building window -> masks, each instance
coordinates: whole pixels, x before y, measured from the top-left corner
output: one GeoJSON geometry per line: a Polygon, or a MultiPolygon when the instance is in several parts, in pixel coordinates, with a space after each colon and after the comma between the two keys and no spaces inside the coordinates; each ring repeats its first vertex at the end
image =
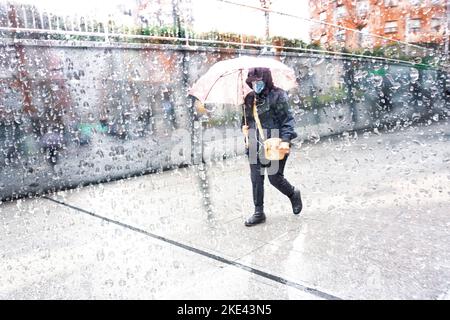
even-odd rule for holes
{"type": "Polygon", "coordinates": [[[385,23],[384,33],[396,33],[398,28],[398,24],[397,21],[389,21],[385,23]]]}
{"type": "Polygon", "coordinates": [[[387,7],[391,7],[398,6],[398,0],[385,0],[384,3],[385,1],[385,6],[387,7]]]}
{"type": "Polygon", "coordinates": [[[345,6],[341,5],[336,8],[335,15],[335,19],[340,19],[344,17],[347,13],[345,6]]]}
{"type": "Polygon", "coordinates": [[[421,25],[421,20],[419,19],[410,19],[408,25],[408,32],[411,33],[416,33],[420,31],[421,25]]]}
{"type": "Polygon", "coordinates": [[[439,5],[443,4],[443,0],[431,0],[431,4],[434,5],[439,5]]]}
{"type": "Polygon", "coordinates": [[[342,29],[340,30],[338,30],[335,34],[335,40],[338,42],[344,42],[346,37],[346,30],[342,29]]]}
{"type": "Polygon", "coordinates": [[[326,21],[327,17],[327,13],[328,12],[324,11],[320,13],[319,16],[319,20],[322,22],[326,21]]]}
{"type": "Polygon", "coordinates": [[[359,0],[361,1],[357,1],[356,6],[356,12],[358,16],[363,16],[367,14],[369,10],[370,5],[368,0],[359,0]]]}
{"type": "Polygon", "coordinates": [[[423,0],[409,0],[409,3],[413,6],[420,6],[423,2],[423,0]]]}
{"type": "Polygon", "coordinates": [[[440,32],[442,28],[444,20],[443,19],[438,17],[435,17],[431,19],[430,26],[432,31],[436,32],[440,32]]]}
{"type": "Polygon", "coordinates": [[[359,34],[359,42],[362,48],[363,47],[369,47],[373,44],[373,40],[371,35],[369,33],[369,29],[368,27],[364,27],[359,34]]]}

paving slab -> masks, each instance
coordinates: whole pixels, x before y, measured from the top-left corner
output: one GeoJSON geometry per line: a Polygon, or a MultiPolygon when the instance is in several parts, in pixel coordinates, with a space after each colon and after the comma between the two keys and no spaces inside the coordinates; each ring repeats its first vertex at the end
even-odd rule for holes
{"type": "Polygon", "coordinates": [[[267,223],[250,228],[244,226],[242,221],[253,211],[248,163],[245,156],[205,164],[205,170],[196,166],[59,192],[40,198],[19,200],[0,204],[0,298],[9,299],[73,298],[78,299],[310,299],[336,298],[351,299],[448,299],[450,290],[450,143],[450,125],[445,122],[388,132],[350,133],[323,139],[314,143],[297,143],[288,161],[284,175],[302,191],[304,209],[298,217],[292,214],[289,201],[266,181],[265,203],[267,223]]]}

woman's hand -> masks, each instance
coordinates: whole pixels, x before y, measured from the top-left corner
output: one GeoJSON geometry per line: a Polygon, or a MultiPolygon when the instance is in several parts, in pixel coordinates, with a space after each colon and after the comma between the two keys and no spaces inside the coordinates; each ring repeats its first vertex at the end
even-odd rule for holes
{"type": "Polygon", "coordinates": [[[285,153],[286,154],[290,152],[290,144],[287,142],[281,142],[279,146],[279,150],[285,153]]]}
{"type": "Polygon", "coordinates": [[[243,125],[245,126],[242,126],[242,131],[245,136],[248,137],[248,131],[249,127],[247,125],[243,125]]]}

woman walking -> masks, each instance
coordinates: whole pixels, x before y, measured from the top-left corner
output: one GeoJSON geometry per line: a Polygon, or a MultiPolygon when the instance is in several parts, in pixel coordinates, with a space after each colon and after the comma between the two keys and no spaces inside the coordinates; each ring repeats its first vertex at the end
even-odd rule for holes
{"type": "Polygon", "coordinates": [[[249,158],[253,197],[255,209],[254,214],[245,221],[245,226],[251,226],[265,222],[266,218],[264,211],[264,175],[266,170],[271,184],[290,199],[294,215],[302,211],[302,203],[300,191],[289,183],[284,176],[284,170],[289,153],[292,139],[297,137],[294,127],[294,120],[288,101],[287,93],[283,90],[274,86],[270,69],[266,68],[251,68],[248,73],[246,83],[253,90],[245,97],[244,108],[244,115],[242,119],[242,130],[246,137],[247,149],[247,154],[249,158]],[[265,157],[264,146],[264,138],[268,138],[278,137],[282,139],[277,148],[284,157],[280,160],[269,160],[265,157]]]}

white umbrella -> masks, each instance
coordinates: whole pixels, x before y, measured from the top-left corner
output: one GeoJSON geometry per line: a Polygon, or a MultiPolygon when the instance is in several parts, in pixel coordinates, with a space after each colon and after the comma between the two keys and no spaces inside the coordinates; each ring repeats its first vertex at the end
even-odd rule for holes
{"type": "Polygon", "coordinates": [[[242,57],[221,61],[213,65],[204,75],[199,78],[189,91],[189,94],[197,98],[203,103],[219,103],[236,105],[243,105],[245,97],[251,90],[245,82],[249,69],[254,68],[269,68],[272,74],[274,85],[287,91],[297,86],[296,78],[294,70],[281,62],[277,60],[269,58],[242,56],[242,57]]]}

